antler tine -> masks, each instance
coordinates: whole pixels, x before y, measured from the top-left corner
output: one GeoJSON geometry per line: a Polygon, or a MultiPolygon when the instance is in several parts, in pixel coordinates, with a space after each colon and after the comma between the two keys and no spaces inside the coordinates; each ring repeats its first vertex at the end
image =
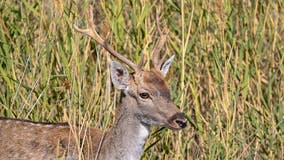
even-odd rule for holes
{"type": "Polygon", "coordinates": [[[157,11],[156,14],[156,23],[157,29],[159,33],[160,37],[158,42],[156,46],[155,47],[153,54],[153,63],[156,70],[160,70],[161,66],[163,63],[166,57],[166,52],[163,56],[162,59],[158,59],[160,58],[160,52],[163,48],[166,42],[167,35],[162,33],[162,32],[159,25],[159,16],[157,11]]]}
{"type": "Polygon", "coordinates": [[[155,47],[153,54],[153,61],[155,69],[160,70],[161,64],[162,63],[164,63],[159,61],[162,61],[158,58],[160,58],[160,52],[163,48],[165,44],[166,40],[166,35],[162,35],[159,39],[159,40],[156,46],[155,47]]]}
{"type": "Polygon", "coordinates": [[[137,64],[138,69],[142,69],[142,67],[144,63],[144,53],[142,51],[140,61],[138,65],[137,64]]]}
{"type": "Polygon", "coordinates": [[[95,25],[93,19],[93,8],[91,5],[88,9],[88,26],[90,26],[86,29],[82,29],[77,26],[74,24],[73,26],[76,31],[81,33],[87,35],[92,38],[98,43],[104,47],[107,51],[120,60],[125,63],[129,66],[136,71],[139,69],[136,64],[129,60],[113,49],[111,45],[107,42],[107,39],[105,40],[100,37],[95,28],[95,25]]]}

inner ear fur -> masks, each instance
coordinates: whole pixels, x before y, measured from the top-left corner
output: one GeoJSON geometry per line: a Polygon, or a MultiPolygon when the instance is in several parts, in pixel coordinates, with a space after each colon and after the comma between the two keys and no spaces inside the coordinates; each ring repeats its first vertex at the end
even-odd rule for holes
{"type": "Polygon", "coordinates": [[[126,67],[124,67],[121,63],[114,61],[113,61],[110,66],[111,76],[112,82],[117,89],[122,90],[126,89],[128,87],[129,83],[130,76],[128,71],[126,67]]]}

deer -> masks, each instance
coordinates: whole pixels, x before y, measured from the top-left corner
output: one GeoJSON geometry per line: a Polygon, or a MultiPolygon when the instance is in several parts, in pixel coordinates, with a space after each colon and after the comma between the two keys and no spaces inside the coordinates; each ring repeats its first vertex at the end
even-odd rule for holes
{"type": "Polygon", "coordinates": [[[135,71],[130,73],[124,65],[116,61],[111,61],[110,68],[111,80],[115,88],[121,91],[120,101],[116,110],[115,119],[113,126],[107,130],[102,130],[95,127],[85,127],[81,128],[64,123],[47,123],[16,119],[6,118],[0,118],[0,159],[16,159],[33,160],[60,159],[83,159],[106,160],[136,160],[140,159],[143,153],[145,143],[150,133],[150,127],[153,126],[165,127],[174,130],[179,130],[184,129],[187,125],[187,118],[174,103],[171,98],[169,86],[165,78],[173,61],[174,56],[165,61],[166,53],[160,59],[160,53],[165,41],[165,36],[161,36],[153,53],[153,68],[149,70],[142,69],[143,61],[143,57],[138,65],[126,58],[121,54],[114,50],[110,44],[97,33],[93,19],[93,9],[89,6],[87,17],[88,26],[85,30],[74,25],[74,29],[81,34],[89,36],[105,49],[112,55],[135,71]],[[82,134],[76,136],[72,135],[78,131],[82,134]]]}

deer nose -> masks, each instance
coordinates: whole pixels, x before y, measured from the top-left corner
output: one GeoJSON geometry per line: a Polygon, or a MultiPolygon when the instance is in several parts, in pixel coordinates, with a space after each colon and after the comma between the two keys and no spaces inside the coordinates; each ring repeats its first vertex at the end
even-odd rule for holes
{"type": "Polygon", "coordinates": [[[187,125],[187,119],[185,115],[183,113],[179,112],[180,113],[176,113],[174,116],[173,115],[171,119],[173,123],[174,123],[181,129],[185,128],[187,125]]]}
{"type": "Polygon", "coordinates": [[[187,121],[175,120],[175,124],[176,122],[180,128],[185,128],[187,125],[187,121]]]}

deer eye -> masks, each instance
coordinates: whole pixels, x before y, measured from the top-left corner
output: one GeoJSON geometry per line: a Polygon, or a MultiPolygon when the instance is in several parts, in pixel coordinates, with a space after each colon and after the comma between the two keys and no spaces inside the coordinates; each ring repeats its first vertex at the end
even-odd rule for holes
{"type": "Polygon", "coordinates": [[[150,97],[148,93],[144,92],[139,94],[142,99],[148,99],[150,97]]]}

